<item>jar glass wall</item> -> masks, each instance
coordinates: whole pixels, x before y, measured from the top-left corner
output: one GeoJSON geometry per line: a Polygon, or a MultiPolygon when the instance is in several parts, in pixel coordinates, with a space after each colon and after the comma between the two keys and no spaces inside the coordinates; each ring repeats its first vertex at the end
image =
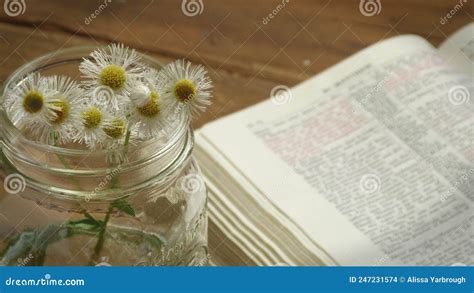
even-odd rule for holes
{"type": "MultiPolygon", "coordinates": [[[[165,138],[152,140],[114,150],[91,150],[75,145],[59,147],[41,144],[28,139],[11,124],[4,110],[0,108],[1,135],[0,172],[4,183],[0,193],[0,260],[2,265],[119,265],[123,266],[144,265],[207,265],[207,238],[206,189],[198,167],[192,157],[193,143],[193,131],[184,115],[174,119],[172,130],[165,138]]],[[[81,47],[56,52],[39,58],[18,69],[6,82],[2,89],[2,95],[22,82],[29,73],[39,72],[43,75],[62,74],[77,80],[81,77],[77,66],[95,48],[81,47]]],[[[142,54],[142,59],[148,66],[159,69],[161,64],[142,54]]]]}

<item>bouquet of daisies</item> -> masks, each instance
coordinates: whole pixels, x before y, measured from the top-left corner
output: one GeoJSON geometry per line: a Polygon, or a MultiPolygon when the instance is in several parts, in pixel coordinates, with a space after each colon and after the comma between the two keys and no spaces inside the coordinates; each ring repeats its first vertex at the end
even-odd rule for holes
{"type": "Polygon", "coordinates": [[[137,53],[121,44],[112,44],[107,47],[95,50],[80,65],[79,69],[82,74],[82,79],[79,83],[65,76],[42,76],[38,73],[31,74],[21,81],[19,85],[7,93],[4,102],[4,107],[13,124],[21,131],[35,140],[46,144],[59,145],[73,142],[85,145],[91,149],[104,148],[111,149],[127,145],[131,142],[142,141],[164,136],[175,118],[181,113],[190,118],[197,116],[210,104],[212,83],[204,67],[182,60],[177,60],[158,71],[145,65],[137,53]]]}
{"type": "MultiPolygon", "coordinates": [[[[145,64],[138,53],[122,45],[112,44],[105,48],[97,49],[81,62],[79,67],[82,77],[79,83],[66,76],[43,76],[38,73],[34,73],[22,78],[15,87],[6,91],[3,106],[10,120],[24,135],[38,142],[56,146],[67,147],[71,144],[86,148],[111,150],[114,159],[114,150],[119,150],[119,164],[126,158],[126,146],[132,143],[153,139],[166,138],[171,129],[183,118],[188,122],[194,117],[205,111],[210,104],[212,84],[204,67],[181,60],[176,61],[166,66],[159,71],[145,64]]],[[[53,223],[33,231],[25,231],[0,252],[4,263],[11,263],[26,252],[31,252],[36,264],[43,264],[47,247],[54,242],[74,235],[84,230],[97,234],[98,239],[91,257],[91,264],[97,264],[104,245],[105,233],[111,213],[120,211],[135,218],[135,211],[125,198],[112,201],[103,220],[97,219],[84,208],[84,219],[68,221],[59,227],[53,223]],[[32,235],[40,235],[40,240],[29,241],[32,235]]],[[[114,174],[111,188],[115,188],[118,174],[114,174]]],[[[82,190],[80,184],[72,178],[73,183],[78,184],[78,190],[82,190]]],[[[67,166],[61,155],[57,154],[61,162],[67,166]]]]}

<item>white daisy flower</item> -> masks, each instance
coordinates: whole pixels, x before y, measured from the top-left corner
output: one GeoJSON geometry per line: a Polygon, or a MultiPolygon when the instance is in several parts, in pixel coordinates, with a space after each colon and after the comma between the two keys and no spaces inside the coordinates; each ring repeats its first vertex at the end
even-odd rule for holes
{"type": "Polygon", "coordinates": [[[207,106],[211,104],[210,100],[212,96],[211,90],[212,88],[212,82],[207,75],[207,72],[202,65],[193,66],[190,62],[183,60],[178,60],[166,66],[161,73],[166,77],[167,81],[165,88],[165,93],[167,100],[173,108],[175,112],[186,111],[190,116],[195,117],[206,110],[207,106]]]}
{"type": "Polygon", "coordinates": [[[122,163],[128,160],[128,147],[137,145],[139,141],[143,141],[143,138],[138,131],[138,125],[131,125],[126,119],[118,117],[111,117],[105,121],[104,126],[104,131],[107,135],[106,139],[102,143],[103,148],[108,150],[107,155],[107,160],[112,163],[122,163]]]}
{"type": "Polygon", "coordinates": [[[167,116],[167,111],[169,107],[167,107],[162,96],[163,91],[164,81],[160,76],[157,71],[150,69],[144,75],[143,80],[136,80],[130,95],[130,103],[127,117],[132,124],[133,125],[137,125],[137,130],[143,138],[148,139],[159,136],[161,133],[166,131],[165,127],[166,125],[165,119],[167,116]]]}
{"type": "Polygon", "coordinates": [[[6,111],[11,121],[19,130],[31,132],[35,127],[43,127],[49,124],[48,120],[54,115],[48,107],[48,102],[51,98],[58,93],[49,88],[43,77],[41,77],[39,73],[35,73],[29,75],[18,83],[16,87],[12,91],[8,91],[5,98],[4,105],[6,111]]]}
{"type": "Polygon", "coordinates": [[[110,116],[105,118],[102,129],[106,135],[106,139],[102,143],[109,148],[114,148],[120,145],[124,145],[129,143],[130,136],[127,139],[128,132],[127,134],[128,126],[128,121],[124,117],[116,116],[110,116]]]}
{"type": "Polygon", "coordinates": [[[133,146],[137,145],[139,141],[143,141],[141,140],[137,125],[132,125],[122,118],[112,118],[106,121],[104,126],[104,130],[108,136],[105,139],[102,144],[104,148],[108,150],[107,160],[112,163],[122,163],[128,160],[128,146],[133,146]]]}
{"type": "Polygon", "coordinates": [[[108,136],[104,129],[111,122],[108,122],[112,116],[107,106],[92,99],[88,102],[84,102],[81,106],[79,112],[79,119],[77,120],[75,125],[76,131],[74,138],[75,142],[86,144],[89,148],[94,149],[106,140],[108,136]]]}
{"type": "Polygon", "coordinates": [[[130,93],[133,80],[139,78],[144,70],[142,65],[140,65],[140,58],[136,52],[121,44],[111,44],[105,49],[98,49],[90,54],[91,59],[84,59],[79,68],[85,79],[84,84],[87,90],[87,94],[96,98],[103,98],[107,100],[108,104],[118,110],[123,102],[126,102],[126,98],[130,93]]]}
{"type": "Polygon", "coordinates": [[[46,101],[46,106],[49,111],[46,113],[47,121],[49,123],[37,125],[32,131],[35,136],[42,142],[50,144],[63,143],[71,141],[74,130],[73,128],[75,123],[79,118],[79,114],[78,110],[81,104],[83,97],[83,91],[76,82],[65,76],[51,76],[44,79],[45,86],[56,93],[46,101]]]}
{"type": "Polygon", "coordinates": [[[76,123],[75,126],[76,131],[74,135],[74,142],[86,144],[90,149],[95,149],[101,147],[109,149],[116,148],[122,145],[131,144],[135,142],[138,135],[136,128],[130,127],[128,122],[121,112],[111,111],[107,106],[92,99],[82,105],[79,112],[79,118],[76,123]]]}

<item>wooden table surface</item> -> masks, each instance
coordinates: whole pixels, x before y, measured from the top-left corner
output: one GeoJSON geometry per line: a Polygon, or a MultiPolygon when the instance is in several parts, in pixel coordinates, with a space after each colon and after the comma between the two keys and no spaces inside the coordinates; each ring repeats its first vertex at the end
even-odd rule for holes
{"type": "MultiPolygon", "coordinates": [[[[85,1],[69,0],[20,0],[25,2],[24,9],[19,11],[5,9],[0,14],[0,81],[4,81],[17,67],[34,58],[51,51],[79,45],[90,45],[120,42],[152,55],[165,62],[178,58],[186,58],[207,67],[215,84],[215,100],[209,111],[196,122],[196,128],[205,123],[256,103],[270,96],[271,89],[278,85],[292,86],[318,73],[361,49],[382,39],[401,34],[419,34],[436,46],[457,29],[474,20],[473,1],[467,1],[458,9],[454,8],[461,0],[363,0],[362,2],[374,1],[379,9],[375,16],[365,16],[359,8],[360,0],[253,0],[183,0],[168,1],[152,0],[135,1],[117,0],[85,1]],[[444,25],[440,19],[454,9],[455,13],[444,25]],[[198,9],[193,17],[192,4],[187,2],[193,2],[198,9]],[[270,14],[274,15],[272,19],[263,20],[270,14]]],[[[7,2],[21,2],[17,0],[3,0],[7,2]]]]}
{"type": "MultiPolygon", "coordinates": [[[[5,4],[0,16],[0,81],[4,81],[15,69],[31,59],[52,51],[79,45],[99,45],[114,42],[120,42],[156,57],[164,63],[181,57],[206,65],[215,84],[215,100],[209,111],[196,122],[196,128],[205,123],[256,103],[270,96],[271,89],[279,85],[292,86],[316,74],[346,58],[350,55],[380,40],[401,34],[418,34],[437,46],[450,34],[473,20],[473,1],[455,0],[422,1],[418,0],[375,0],[376,14],[367,17],[367,10],[360,10],[360,0],[253,0],[195,0],[196,13],[191,9],[193,4],[182,6],[191,0],[162,1],[158,0],[129,1],[123,0],[82,1],[72,0],[16,0],[26,2],[20,11],[7,10],[5,4]],[[449,14],[453,16],[445,23],[440,19],[449,14]]],[[[211,248],[219,245],[211,240],[211,248]]]]}

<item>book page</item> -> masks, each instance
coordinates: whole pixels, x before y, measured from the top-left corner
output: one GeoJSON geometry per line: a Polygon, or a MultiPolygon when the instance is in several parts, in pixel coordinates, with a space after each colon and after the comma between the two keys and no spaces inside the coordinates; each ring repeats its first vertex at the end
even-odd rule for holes
{"type": "Polygon", "coordinates": [[[474,23],[472,23],[460,29],[451,36],[444,41],[439,47],[439,53],[447,62],[463,71],[472,77],[474,77],[474,23]]]}
{"type": "Polygon", "coordinates": [[[266,196],[292,219],[342,265],[450,265],[454,263],[474,264],[473,202],[474,114],[473,103],[462,99],[466,88],[468,96],[473,94],[472,79],[447,64],[430,44],[417,36],[403,36],[388,40],[367,49],[291,90],[284,103],[277,97],[203,127],[202,135],[214,144],[260,188],[266,196]],[[452,88],[461,87],[463,94],[452,96],[452,88]]]}
{"type": "Polygon", "coordinates": [[[272,266],[280,264],[293,265],[320,265],[337,264],[332,258],[315,243],[305,235],[303,231],[289,219],[282,214],[237,168],[225,158],[223,154],[197,132],[196,137],[196,147],[194,155],[199,162],[206,180],[209,196],[209,214],[213,224],[219,227],[224,234],[224,238],[231,238],[233,243],[255,264],[265,266],[272,266]]]}

